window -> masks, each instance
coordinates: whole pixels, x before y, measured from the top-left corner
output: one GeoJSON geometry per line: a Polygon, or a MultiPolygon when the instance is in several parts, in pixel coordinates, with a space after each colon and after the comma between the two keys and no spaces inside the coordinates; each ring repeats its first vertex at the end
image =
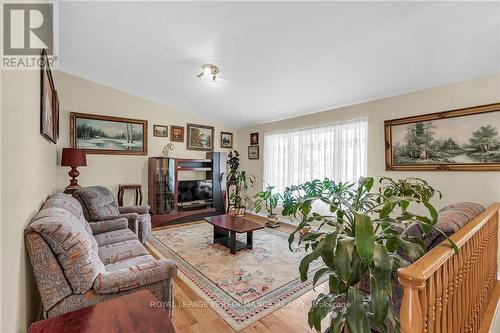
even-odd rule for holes
{"type": "Polygon", "coordinates": [[[361,176],[366,175],[367,167],[367,119],[359,119],[348,122],[313,128],[302,129],[273,133],[264,134],[264,185],[269,184],[276,186],[277,191],[282,192],[287,186],[299,184],[316,178],[321,179],[326,177],[339,181],[356,181],[361,176]]]}

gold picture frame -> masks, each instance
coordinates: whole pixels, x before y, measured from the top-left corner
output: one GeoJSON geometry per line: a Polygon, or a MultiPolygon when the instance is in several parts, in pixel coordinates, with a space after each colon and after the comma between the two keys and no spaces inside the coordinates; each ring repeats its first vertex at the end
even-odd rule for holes
{"type": "Polygon", "coordinates": [[[70,115],[70,142],[72,147],[84,149],[87,154],[127,155],[147,155],[148,151],[148,122],[145,120],[90,114],[72,112],[70,115]],[[116,149],[109,148],[116,147],[116,149]]]}
{"type": "Polygon", "coordinates": [[[446,111],[384,121],[385,141],[385,154],[386,170],[391,171],[495,171],[500,170],[500,103],[491,104],[446,111]]]}

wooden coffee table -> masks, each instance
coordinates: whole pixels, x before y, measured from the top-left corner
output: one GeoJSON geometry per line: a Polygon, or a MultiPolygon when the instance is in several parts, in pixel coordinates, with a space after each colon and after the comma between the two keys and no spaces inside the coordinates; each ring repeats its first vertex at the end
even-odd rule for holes
{"type": "Polygon", "coordinates": [[[244,217],[236,217],[228,214],[216,216],[206,217],[204,220],[213,225],[214,229],[214,243],[219,243],[229,248],[231,254],[235,254],[237,250],[246,249],[253,249],[253,231],[264,228],[264,225],[258,223],[244,217]],[[247,242],[245,243],[236,239],[236,233],[247,233],[247,242]]]}

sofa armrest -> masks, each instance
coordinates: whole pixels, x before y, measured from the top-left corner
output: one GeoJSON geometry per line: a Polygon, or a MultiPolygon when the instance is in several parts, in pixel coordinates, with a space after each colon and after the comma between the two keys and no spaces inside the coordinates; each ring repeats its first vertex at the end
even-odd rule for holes
{"type": "Polygon", "coordinates": [[[95,279],[93,287],[98,294],[106,294],[119,292],[144,286],[157,282],[170,279],[176,275],[177,270],[177,266],[175,262],[169,259],[162,259],[136,265],[132,267],[125,268],[115,271],[102,273],[95,279]]]}
{"type": "Polygon", "coordinates": [[[128,228],[128,224],[129,224],[128,220],[125,218],[115,218],[117,219],[113,219],[96,222],[90,222],[89,224],[92,230],[93,234],[98,234],[106,232],[128,228]]]}
{"type": "Polygon", "coordinates": [[[125,218],[128,220],[128,228],[133,231],[137,236],[138,234],[138,219],[139,215],[136,213],[123,213],[125,214],[120,214],[116,217],[125,218]]]}
{"type": "Polygon", "coordinates": [[[139,206],[124,206],[118,207],[119,210],[121,214],[130,213],[145,214],[149,214],[150,208],[150,206],[148,205],[141,205],[139,206]]]}

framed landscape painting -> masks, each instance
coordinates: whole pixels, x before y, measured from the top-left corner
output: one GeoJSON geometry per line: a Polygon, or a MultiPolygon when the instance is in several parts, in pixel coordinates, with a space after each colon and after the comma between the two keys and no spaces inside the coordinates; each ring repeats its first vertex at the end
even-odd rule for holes
{"type": "Polygon", "coordinates": [[[386,161],[386,170],[436,170],[479,171],[500,170],[500,103],[428,114],[385,121],[386,161]]]}
{"type": "Polygon", "coordinates": [[[148,124],[146,120],[142,120],[78,113],[70,113],[70,138],[72,147],[83,149],[88,153],[93,154],[140,155],[147,155],[147,134],[148,124]]]}
{"type": "Polygon", "coordinates": [[[189,150],[212,151],[214,147],[214,127],[210,126],[191,124],[187,123],[187,149],[189,150]]]}
{"type": "Polygon", "coordinates": [[[168,137],[168,126],[162,125],[154,125],[153,128],[153,135],[156,137],[168,137]]]}

